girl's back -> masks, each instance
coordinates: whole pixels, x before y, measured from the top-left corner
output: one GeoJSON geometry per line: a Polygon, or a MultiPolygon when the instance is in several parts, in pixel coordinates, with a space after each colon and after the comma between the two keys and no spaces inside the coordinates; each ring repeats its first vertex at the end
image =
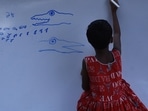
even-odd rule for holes
{"type": "Polygon", "coordinates": [[[90,81],[90,90],[84,92],[81,96],[78,102],[77,110],[80,111],[147,111],[146,107],[144,106],[135,94],[130,88],[128,83],[126,83],[126,81],[122,79],[121,58],[120,54],[118,50],[113,50],[112,52],[114,59],[115,60],[110,63],[106,64],[99,62],[95,56],[88,56],[84,58],[86,65],[86,67],[90,81]]]}

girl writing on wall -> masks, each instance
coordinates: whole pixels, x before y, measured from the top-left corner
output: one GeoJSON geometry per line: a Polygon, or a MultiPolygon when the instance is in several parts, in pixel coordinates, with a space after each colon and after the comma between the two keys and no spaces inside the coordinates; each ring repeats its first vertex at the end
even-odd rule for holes
{"type": "MultiPolygon", "coordinates": [[[[82,78],[82,87],[84,91],[78,101],[77,107],[77,111],[148,111],[148,110],[133,91],[130,87],[130,85],[122,78],[122,74],[121,53],[121,38],[120,40],[121,35],[120,28],[116,12],[118,8],[110,2],[113,22],[113,32],[111,26],[106,20],[102,19],[96,20],[90,23],[90,25],[89,25],[86,33],[88,41],[92,46],[96,52],[95,56],[88,56],[83,59],[82,66],[81,74],[82,78]],[[110,52],[109,47],[109,43],[113,43],[113,48],[110,52]]],[[[116,0],[115,1],[118,3],[118,1],[116,0]]]]}

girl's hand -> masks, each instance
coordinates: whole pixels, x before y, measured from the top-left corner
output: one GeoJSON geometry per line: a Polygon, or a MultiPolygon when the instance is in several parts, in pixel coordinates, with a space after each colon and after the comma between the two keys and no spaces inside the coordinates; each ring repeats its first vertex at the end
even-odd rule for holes
{"type": "MultiPolygon", "coordinates": [[[[114,12],[116,12],[118,8],[119,7],[115,6],[110,0],[111,11],[114,12]]],[[[114,0],[115,2],[119,4],[118,1],[119,0],[114,0]]]]}

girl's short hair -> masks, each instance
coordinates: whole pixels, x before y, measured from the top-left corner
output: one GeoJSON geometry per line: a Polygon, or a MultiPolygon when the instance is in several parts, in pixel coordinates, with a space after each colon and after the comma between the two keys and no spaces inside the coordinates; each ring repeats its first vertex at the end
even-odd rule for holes
{"type": "Polygon", "coordinates": [[[94,48],[95,49],[106,49],[104,48],[108,47],[109,44],[112,37],[112,29],[111,25],[105,20],[101,19],[100,20],[96,20],[92,22],[88,25],[88,28],[86,33],[88,41],[94,48]]]}

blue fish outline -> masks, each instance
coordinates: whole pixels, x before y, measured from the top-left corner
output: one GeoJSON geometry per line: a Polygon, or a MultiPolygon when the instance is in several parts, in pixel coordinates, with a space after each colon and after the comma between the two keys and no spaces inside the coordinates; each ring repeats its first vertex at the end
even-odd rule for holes
{"type": "Polygon", "coordinates": [[[50,39],[46,40],[41,40],[40,42],[48,43],[49,45],[53,45],[52,46],[57,44],[57,42],[65,42],[63,43],[65,44],[61,45],[61,49],[48,48],[44,49],[41,49],[37,52],[49,52],[54,51],[55,52],[68,54],[71,53],[83,53],[83,51],[75,49],[75,47],[81,47],[85,45],[83,44],[78,42],[70,41],[62,39],[58,39],[57,37],[51,37],[50,39]],[[63,51],[66,49],[68,51],[63,51]]]}
{"type": "Polygon", "coordinates": [[[68,15],[73,16],[73,14],[71,13],[60,12],[55,10],[49,10],[48,12],[40,14],[37,14],[31,17],[31,20],[35,20],[39,21],[31,25],[36,26],[52,26],[65,24],[68,25],[72,24],[69,22],[64,22],[54,23],[50,23],[51,17],[52,17],[58,14],[63,15],[68,15]],[[42,22],[39,22],[40,21],[42,22]]]}

